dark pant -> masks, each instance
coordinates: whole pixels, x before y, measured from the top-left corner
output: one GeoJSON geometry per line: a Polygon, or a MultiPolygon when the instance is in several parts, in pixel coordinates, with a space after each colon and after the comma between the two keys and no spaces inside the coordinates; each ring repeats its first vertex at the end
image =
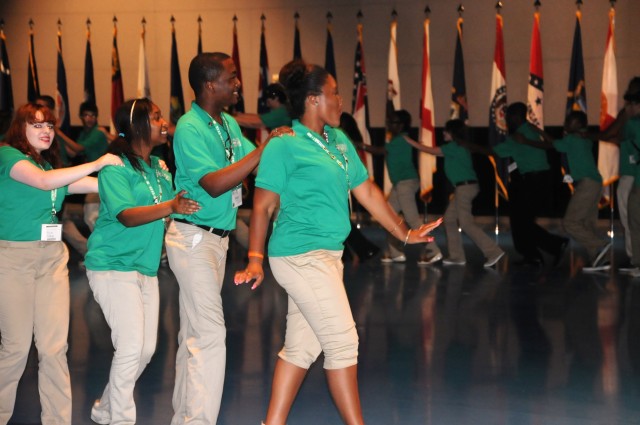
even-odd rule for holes
{"type": "Polygon", "coordinates": [[[557,255],[560,251],[564,238],[549,232],[536,223],[536,217],[545,192],[549,186],[549,175],[548,171],[521,174],[517,172],[513,173],[509,187],[510,211],[510,220],[514,249],[525,258],[541,258],[541,251],[545,251],[552,255],[557,255]]]}

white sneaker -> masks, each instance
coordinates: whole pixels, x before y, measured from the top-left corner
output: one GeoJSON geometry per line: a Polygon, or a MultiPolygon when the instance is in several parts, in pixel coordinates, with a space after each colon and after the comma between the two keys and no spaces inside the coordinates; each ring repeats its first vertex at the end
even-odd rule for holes
{"type": "Polygon", "coordinates": [[[92,421],[102,425],[109,425],[111,422],[111,420],[109,412],[102,409],[100,403],[99,399],[94,402],[92,409],[90,417],[92,421]]]}
{"type": "Polygon", "coordinates": [[[639,278],[640,276],[640,268],[637,267],[632,269],[627,273],[632,277],[635,278],[639,278]]]}
{"type": "MultiPolygon", "coordinates": [[[[582,268],[582,271],[587,273],[591,272],[595,272],[608,271],[611,267],[609,263],[607,262],[600,265],[596,265],[586,266],[582,268]]],[[[639,278],[640,276],[640,272],[638,276],[639,278]]],[[[630,274],[633,276],[631,272],[630,274]]]]}
{"type": "Polygon", "coordinates": [[[505,254],[505,252],[504,251],[499,254],[489,259],[484,263],[484,267],[487,268],[491,267],[498,263],[503,257],[505,254]]]}
{"type": "Polygon", "coordinates": [[[426,256],[420,257],[420,258],[417,263],[418,266],[425,266],[433,264],[441,260],[442,260],[443,256],[441,252],[431,256],[426,256]]]}
{"type": "Polygon", "coordinates": [[[406,256],[403,254],[400,255],[395,257],[391,257],[386,255],[380,259],[381,263],[385,264],[396,263],[405,263],[406,261],[406,256]]]}
{"type": "Polygon", "coordinates": [[[447,258],[443,259],[443,265],[452,266],[462,266],[466,265],[466,261],[464,260],[454,260],[447,258]]]}

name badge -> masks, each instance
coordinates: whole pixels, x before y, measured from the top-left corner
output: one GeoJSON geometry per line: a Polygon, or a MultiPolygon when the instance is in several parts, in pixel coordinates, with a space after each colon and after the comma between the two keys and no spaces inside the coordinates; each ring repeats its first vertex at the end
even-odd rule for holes
{"type": "Polygon", "coordinates": [[[237,208],[241,206],[243,202],[242,199],[242,189],[241,187],[237,187],[233,189],[232,194],[232,206],[233,208],[237,208]]]}
{"type": "Polygon", "coordinates": [[[634,165],[638,162],[637,161],[635,155],[629,155],[629,164],[634,165]]]}
{"type": "Polygon", "coordinates": [[[515,171],[518,167],[516,162],[513,162],[508,165],[508,172],[511,173],[515,171]]]}
{"type": "Polygon", "coordinates": [[[41,241],[62,241],[62,224],[42,224],[41,229],[41,241]]]}

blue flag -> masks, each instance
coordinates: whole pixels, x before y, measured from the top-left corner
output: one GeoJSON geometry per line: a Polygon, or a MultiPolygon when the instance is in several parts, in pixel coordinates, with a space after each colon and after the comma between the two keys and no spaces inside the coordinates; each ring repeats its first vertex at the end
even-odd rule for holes
{"type": "Polygon", "coordinates": [[[267,100],[265,90],[269,83],[269,68],[266,44],[264,20],[263,20],[260,43],[259,63],[260,67],[259,74],[259,90],[257,112],[260,114],[270,111],[265,101],[267,100]]]}
{"type": "Polygon", "coordinates": [[[84,79],[84,101],[91,103],[96,104],[95,86],[93,64],[91,46],[90,35],[90,31],[88,28],[87,33],[87,38],[85,52],[84,79]]]}
{"type": "Polygon", "coordinates": [[[176,37],[175,34],[175,29],[172,23],[171,65],[170,81],[170,117],[171,123],[176,124],[178,120],[184,113],[184,99],[181,80],[181,76],[178,57],[176,37]]]}
{"type": "Polygon", "coordinates": [[[576,11],[576,21],[573,42],[569,78],[567,103],[566,106],[566,115],[572,111],[582,111],[586,113],[587,109],[587,105],[585,81],[585,74],[581,35],[581,11],[576,11]]]}
{"type": "Polygon", "coordinates": [[[302,59],[301,48],[300,32],[299,30],[297,13],[296,15],[295,25],[294,36],[294,46],[293,59],[302,59]]]}
{"type": "Polygon", "coordinates": [[[464,62],[462,46],[463,28],[463,18],[459,16],[457,23],[457,34],[455,51],[453,79],[451,100],[450,119],[460,119],[466,122],[468,119],[468,106],[466,94],[466,88],[464,62]]]}
{"type": "Polygon", "coordinates": [[[62,37],[60,28],[57,34],[57,75],[56,79],[57,83],[56,94],[56,106],[58,113],[59,126],[63,133],[68,134],[70,127],[70,120],[68,108],[69,101],[68,100],[68,93],[67,88],[66,73],[62,55],[62,37]]]}
{"type": "Polygon", "coordinates": [[[27,92],[27,100],[30,102],[34,101],[40,94],[39,84],[36,61],[35,57],[34,48],[34,33],[32,28],[30,28],[29,37],[28,52],[29,56],[28,61],[27,92]]]}
{"type": "Polygon", "coordinates": [[[14,104],[9,60],[6,48],[6,38],[3,30],[0,28],[0,112],[12,112],[14,108],[14,104]]]}
{"type": "Polygon", "coordinates": [[[332,27],[331,23],[327,23],[327,35],[325,55],[325,69],[337,80],[336,64],[335,63],[333,42],[332,31],[332,27]]]}

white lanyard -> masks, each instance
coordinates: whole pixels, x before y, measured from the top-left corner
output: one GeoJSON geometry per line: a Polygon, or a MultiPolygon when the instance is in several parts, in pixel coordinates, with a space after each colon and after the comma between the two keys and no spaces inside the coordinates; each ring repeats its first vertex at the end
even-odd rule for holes
{"type": "Polygon", "coordinates": [[[161,202],[162,198],[162,187],[159,175],[159,170],[155,169],[154,168],[155,171],[156,181],[158,185],[159,192],[159,196],[156,196],[155,190],[154,190],[147,177],[145,172],[141,173],[153,198],[154,202],[154,204],[158,204],[161,202]]]}
{"type": "Polygon", "coordinates": [[[338,159],[335,155],[330,152],[323,142],[316,137],[310,132],[307,132],[306,135],[326,152],[329,157],[337,163],[337,165],[345,171],[346,178],[349,192],[351,188],[348,170],[348,159],[344,153],[340,149],[339,151],[343,158],[344,163],[338,159]]]}
{"type": "MultiPolygon", "coordinates": [[[[57,192],[58,188],[51,190],[51,200],[52,204],[51,213],[51,223],[54,223],[56,220],[53,218],[56,217],[57,212],[55,206],[55,205],[57,198],[57,192]]],[[[43,166],[38,163],[37,164],[42,170],[46,172],[46,171],[43,166]]]]}
{"type": "Polygon", "coordinates": [[[223,127],[228,136],[229,145],[227,145],[220,129],[220,124],[212,118],[214,125],[219,137],[225,151],[226,157],[228,161],[232,164],[235,162],[234,154],[233,149],[233,144],[231,138],[231,134],[230,129],[226,120],[222,114],[220,116],[223,123],[222,127],[223,127]]]}

